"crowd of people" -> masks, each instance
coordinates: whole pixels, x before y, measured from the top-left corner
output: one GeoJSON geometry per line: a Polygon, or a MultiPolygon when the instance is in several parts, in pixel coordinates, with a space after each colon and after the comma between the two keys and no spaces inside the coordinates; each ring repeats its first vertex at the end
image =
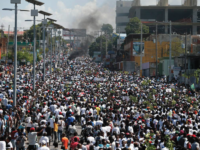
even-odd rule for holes
{"type": "Polygon", "coordinates": [[[50,75],[49,69],[45,77],[45,81],[43,81],[43,75],[40,69],[42,62],[38,63],[36,70],[36,87],[33,91],[32,67],[28,66],[19,66],[17,78],[17,105],[13,107],[13,86],[12,81],[13,77],[12,70],[12,66],[5,66],[4,69],[6,73],[1,75],[0,86],[0,98],[1,102],[0,111],[0,150],[4,150],[8,149],[15,150],[47,150],[51,149],[60,150],[126,150],[165,150],[180,149],[199,150],[200,134],[200,119],[199,94],[176,83],[166,83],[165,78],[140,78],[131,73],[112,71],[102,68],[100,64],[95,64],[89,57],[80,57],[73,60],[69,60],[63,56],[61,61],[56,64],[50,75]]]}

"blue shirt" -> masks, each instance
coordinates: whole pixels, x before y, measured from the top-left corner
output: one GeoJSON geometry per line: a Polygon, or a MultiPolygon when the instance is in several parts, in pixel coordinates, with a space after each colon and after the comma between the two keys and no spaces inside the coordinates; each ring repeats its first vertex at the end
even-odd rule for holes
{"type": "Polygon", "coordinates": [[[13,105],[9,104],[6,106],[6,109],[9,109],[13,107],[11,106],[13,105]]]}
{"type": "Polygon", "coordinates": [[[67,124],[70,125],[71,125],[72,121],[73,123],[75,119],[72,117],[68,117],[68,119],[66,121],[67,124]]]}

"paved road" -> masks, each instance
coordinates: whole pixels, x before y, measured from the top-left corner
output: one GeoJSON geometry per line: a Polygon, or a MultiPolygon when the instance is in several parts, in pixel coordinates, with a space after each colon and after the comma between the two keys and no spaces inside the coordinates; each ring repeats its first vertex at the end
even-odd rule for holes
{"type": "MultiPolygon", "coordinates": [[[[80,137],[81,131],[81,127],[82,126],[78,125],[76,126],[79,137],[80,137]]],[[[53,142],[51,142],[50,149],[50,150],[54,150],[53,142]]],[[[63,143],[59,142],[59,147],[57,148],[60,148],[62,144],[63,143]]],[[[26,143],[26,149],[28,146],[28,140],[26,143]]]]}

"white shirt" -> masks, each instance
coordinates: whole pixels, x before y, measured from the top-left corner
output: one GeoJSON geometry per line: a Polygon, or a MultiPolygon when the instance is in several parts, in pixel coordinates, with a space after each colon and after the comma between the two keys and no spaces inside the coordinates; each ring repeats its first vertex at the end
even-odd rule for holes
{"type": "Polygon", "coordinates": [[[0,150],[6,150],[6,142],[4,141],[0,141],[0,150]]]}
{"type": "Polygon", "coordinates": [[[46,146],[38,148],[38,150],[51,150],[47,147],[46,146]]]}
{"type": "Polygon", "coordinates": [[[81,108],[81,115],[85,114],[86,108],[81,108]]]}
{"type": "MultiPolygon", "coordinates": [[[[39,141],[40,145],[44,139],[46,141],[47,142],[45,143],[49,143],[49,138],[46,136],[42,136],[39,141]]],[[[46,144],[46,146],[48,145],[46,144]]]]}
{"type": "Polygon", "coordinates": [[[63,120],[59,120],[58,123],[58,124],[62,126],[58,126],[58,130],[63,130],[65,127],[65,122],[63,120]]]}
{"type": "Polygon", "coordinates": [[[52,118],[49,119],[50,125],[51,126],[49,127],[54,128],[54,119],[52,118]]]}
{"type": "Polygon", "coordinates": [[[4,98],[2,101],[3,105],[6,106],[7,106],[8,102],[8,99],[4,98]]]}
{"type": "Polygon", "coordinates": [[[94,137],[90,136],[86,139],[91,142],[89,143],[91,144],[95,144],[95,140],[94,137]]]}

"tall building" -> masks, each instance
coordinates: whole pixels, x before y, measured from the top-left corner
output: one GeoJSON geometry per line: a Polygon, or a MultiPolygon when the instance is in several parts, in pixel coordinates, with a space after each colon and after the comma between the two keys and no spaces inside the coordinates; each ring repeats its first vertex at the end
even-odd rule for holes
{"type": "Polygon", "coordinates": [[[142,22],[150,27],[150,33],[153,33],[155,30],[156,21],[159,22],[158,33],[165,33],[165,34],[169,33],[169,21],[173,22],[172,23],[172,32],[174,32],[178,34],[184,34],[185,32],[193,34],[193,35],[200,34],[200,6],[197,6],[197,0],[182,0],[182,4],[180,5],[170,5],[167,0],[157,0],[157,4],[148,6],[142,6],[140,0],[127,1],[123,1],[121,0],[116,2],[116,27],[121,33],[125,33],[125,28],[130,18],[134,17],[138,17],[142,22]]]}

